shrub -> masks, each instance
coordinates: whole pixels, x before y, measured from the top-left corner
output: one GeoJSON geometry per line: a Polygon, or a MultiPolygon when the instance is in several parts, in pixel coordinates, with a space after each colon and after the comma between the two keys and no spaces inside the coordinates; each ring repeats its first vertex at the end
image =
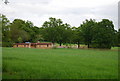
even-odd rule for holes
{"type": "Polygon", "coordinates": [[[13,43],[11,42],[2,42],[2,47],[12,47],[13,45],[13,43]]]}
{"type": "Polygon", "coordinates": [[[52,49],[57,49],[57,46],[53,46],[52,49]]]}

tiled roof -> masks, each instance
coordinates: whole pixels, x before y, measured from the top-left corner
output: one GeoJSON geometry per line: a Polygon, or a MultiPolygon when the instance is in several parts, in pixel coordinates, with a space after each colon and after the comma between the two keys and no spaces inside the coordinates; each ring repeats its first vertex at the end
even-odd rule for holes
{"type": "Polygon", "coordinates": [[[35,43],[38,45],[52,45],[52,43],[35,43]]]}
{"type": "Polygon", "coordinates": [[[13,45],[29,45],[29,43],[16,43],[13,45]]]}
{"type": "Polygon", "coordinates": [[[16,43],[13,45],[30,45],[28,44],[35,45],[52,45],[52,43],[16,43]]]}

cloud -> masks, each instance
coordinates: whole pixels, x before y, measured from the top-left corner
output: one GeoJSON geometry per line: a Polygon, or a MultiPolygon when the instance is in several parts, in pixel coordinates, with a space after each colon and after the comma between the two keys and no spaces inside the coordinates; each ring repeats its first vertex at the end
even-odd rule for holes
{"type": "Polygon", "coordinates": [[[117,29],[118,25],[118,12],[117,14],[118,7],[117,9],[118,0],[11,0],[9,4],[7,5],[3,4],[5,3],[0,3],[1,12],[7,16],[10,20],[14,20],[16,18],[24,19],[25,20],[29,20],[33,22],[34,24],[35,25],[41,27],[41,25],[45,22],[43,21],[47,21],[49,17],[53,17],[60,18],[66,23],[72,24],[70,25],[73,26],[80,26],[81,23],[86,19],[91,19],[89,18],[96,19],[98,21],[100,21],[102,19],[109,19],[113,21],[115,25],[115,29],[117,29]]]}

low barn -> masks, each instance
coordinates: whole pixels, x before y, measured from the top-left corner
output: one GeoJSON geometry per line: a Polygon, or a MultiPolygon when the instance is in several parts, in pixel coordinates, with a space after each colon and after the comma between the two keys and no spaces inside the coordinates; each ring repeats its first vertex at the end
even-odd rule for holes
{"type": "Polygon", "coordinates": [[[16,43],[12,46],[15,47],[16,49],[16,47],[29,48],[52,48],[53,46],[53,44],[51,43],[16,43]]]}

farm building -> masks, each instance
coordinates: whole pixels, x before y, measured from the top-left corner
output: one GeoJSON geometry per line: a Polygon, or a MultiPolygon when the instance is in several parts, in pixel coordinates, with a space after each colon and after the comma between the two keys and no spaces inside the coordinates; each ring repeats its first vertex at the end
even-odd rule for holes
{"type": "Polygon", "coordinates": [[[17,47],[30,48],[52,48],[53,46],[53,44],[51,43],[16,43],[12,46],[16,48],[17,47]]]}

